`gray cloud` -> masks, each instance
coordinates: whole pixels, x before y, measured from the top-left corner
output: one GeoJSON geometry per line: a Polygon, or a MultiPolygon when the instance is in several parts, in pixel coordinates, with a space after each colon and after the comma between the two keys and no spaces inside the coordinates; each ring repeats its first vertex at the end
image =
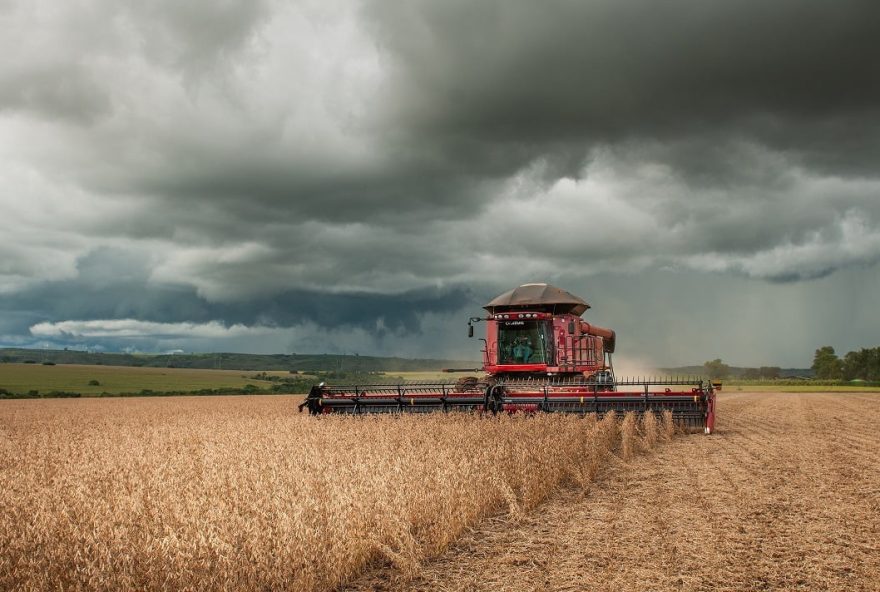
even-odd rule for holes
{"type": "Polygon", "coordinates": [[[396,65],[390,86],[393,119],[401,109],[408,124],[433,136],[479,138],[495,146],[524,141],[552,145],[565,140],[577,145],[637,138],[668,138],[710,135],[726,128],[725,133],[752,137],[774,148],[811,154],[830,162],[839,151],[841,137],[849,137],[851,147],[868,144],[871,153],[854,152],[870,171],[876,161],[877,107],[880,96],[880,75],[868,65],[877,57],[878,7],[862,0],[830,4],[814,1],[715,3],[673,2],[526,3],[484,2],[478,9],[464,2],[414,2],[404,10],[380,2],[370,4],[371,21],[396,65]]]}
{"type": "Polygon", "coordinates": [[[378,321],[390,331],[418,332],[420,313],[456,311],[473,300],[467,291],[460,288],[426,288],[398,293],[328,292],[289,288],[271,295],[234,301],[218,302],[199,296],[194,288],[184,283],[175,284],[150,282],[149,262],[141,254],[100,249],[77,261],[77,278],[44,284],[0,298],[0,303],[6,311],[27,311],[44,315],[42,320],[132,319],[160,323],[207,322],[216,320],[228,325],[244,325],[289,326],[309,321],[321,327],[375,327],[378,321]]]}
{"type": "Polygon", "coordinates": [[[0,110],[29,111],[52,118],[77,122],[89,122],[106,113],[110,107],[109,100],[95,80],[89,75],[78,72],[76,65],[53,66],[44,70],[33,69],[25,72],[6,71],[0,81],[0,110]]]}
{"type": "MultiPolygon", "coordinates": [[[[513,283],[544,279],[590,290],[587,278],[647,277],[660,271],[764,294],[777,284],[812,291],[837,274],[876,273],[880,258],[880,182],[878,171],[880,75],[876,69],[880,10],[872,2],[647,2],[413,2],[397,5],[341,2],[94,3],[86,7],[8,2],[0,5],[0,144],[0,331],[8,343],[37,338],[29,328],[39,325],[55,339],[65,327],[120,327],[199,326],[193,348],[225,343],[253,349],[261,338],[274,347],[395,348],[420,351],[416,336],[444,332],[442,351],[462,351],[446,325],[513,283]],[[270,332],[260,337],[247,332],[257,326],[270,332]]],[[[640,311],[645,302],[636,296],[603,294],[640,311]]],[[[103,335],[116,348],[130,336],[103,335]]],[[[837,299],[850,298],[847,286],[839,285],[837,299]]]]}

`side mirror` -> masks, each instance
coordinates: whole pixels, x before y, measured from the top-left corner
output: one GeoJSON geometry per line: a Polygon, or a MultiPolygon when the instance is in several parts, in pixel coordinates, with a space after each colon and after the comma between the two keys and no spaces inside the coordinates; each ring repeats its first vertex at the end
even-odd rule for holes
{"type": "Polygon", "coordinates": [[[473,325],[469,324],[468,327],[468,337],[471,338],[474,336],[474,330],[473,325]]]}
{"type": "Polygon", "coordinates": [[[568,325],[568,331],[569,335],[574,335],[575,333],[575,323],[571,320],[568,325]]]}

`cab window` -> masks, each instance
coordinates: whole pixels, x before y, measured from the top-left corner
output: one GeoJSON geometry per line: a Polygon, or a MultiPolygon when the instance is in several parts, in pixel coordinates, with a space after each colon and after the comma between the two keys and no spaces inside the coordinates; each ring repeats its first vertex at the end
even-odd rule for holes
{"type": "Polygon", "coordinates": [[[547,323],[531,321],[499,321],[498,358],[500,364],[526,364],[549,363],[547,351],[547,323]]]}

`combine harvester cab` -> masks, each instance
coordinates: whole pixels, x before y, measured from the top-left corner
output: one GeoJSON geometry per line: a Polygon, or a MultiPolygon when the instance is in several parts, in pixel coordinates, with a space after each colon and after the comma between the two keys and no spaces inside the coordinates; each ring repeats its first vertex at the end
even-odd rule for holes
{"type": "Polygon", "coordinates": [[[299,407],[315,415],[330,413],[390,413],[448,411],[509,412],[558,412],[601,415],[609,411],[638,413],[671,411],[676,422],[691,429],[702,429],[708,434],[714,429],[715,409],[715,390],[720,389],[720,383],[710,383],[701,378],[677,377],[616,379],[611,358],[616,346],[616,332],[587,323],[580,317],[590,306],[580,298],[550,284],[526,284],[496,297],[484,307],[489,315],[468,319],[468,333],[472,338],[475,324],[485,322],[482,377],[469,377],[452,382],[346,385],[316,385],[299,407]]]}

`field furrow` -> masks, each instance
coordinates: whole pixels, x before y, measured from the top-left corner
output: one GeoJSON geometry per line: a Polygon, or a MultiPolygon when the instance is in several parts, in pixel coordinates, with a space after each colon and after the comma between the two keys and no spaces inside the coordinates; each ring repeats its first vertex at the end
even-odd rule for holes
{"type": "Polygon", "coordinates": [[[652,455],[615,468],[587,494],[564,492],[515,525],[499,521],[474,531],[443,557],[423,567],[418,579],[407,582],[375,572],[352,589],[407,590],[810,590],[876,590],[880,588],[880,477],[877,469],[876,427],[880,418],[880,395],[733,393],[720,397],[718,434],[710,437],[693,436],[676,440],[652,455]]]}

